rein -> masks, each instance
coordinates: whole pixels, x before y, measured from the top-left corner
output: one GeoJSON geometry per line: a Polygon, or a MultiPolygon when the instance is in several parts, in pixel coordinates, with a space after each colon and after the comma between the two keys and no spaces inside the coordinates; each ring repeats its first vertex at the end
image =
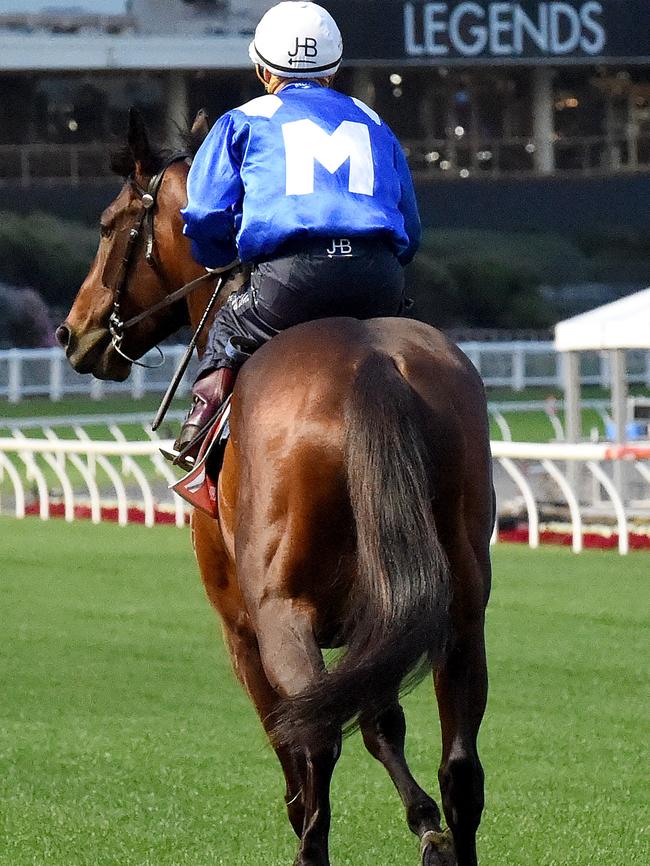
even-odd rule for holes
{"type": "Polygon", "coordinates": [[[159,346],[155,347],[160,355],[159,361],[151,365],[130,357],[122,350],[122,343],[126,332],[135,325],[184,298],[203,285],[216,279],[220,273],[232,269],[232,264],[221,270],[210,271],[180,288],[149,308],[132,317],[126,321],[122,319],[120,306],[123,300],[137,242],[144,231],[145,239],[145,261],[157,274],[163,282],[167,282],[155,255],[154,213],[160,188],[166,171],[173,164],[185,160],[186,156],[175,156],[168,161],[159,172],[151,178],[146,189],[140,186],[131,175],[128,182],[141,199],[143,209],[129,235],[128,242],[120,266],[116,283],[112,313],[109,320],[109,329],[112,347],[119,355],[132,364],[149,369],[159,368],[164,362],[164,355],[159,346]]]}

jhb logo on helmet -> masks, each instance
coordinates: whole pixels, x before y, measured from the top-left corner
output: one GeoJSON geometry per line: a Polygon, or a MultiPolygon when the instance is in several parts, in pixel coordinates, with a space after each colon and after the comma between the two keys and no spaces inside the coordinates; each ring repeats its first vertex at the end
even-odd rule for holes
{"type": "Polygon", "coordinates": [[[298,37],[296,37],[296,43],[294,52],[288,52],[289,60],[289,64],[306,63],[316,65],[316,60],[308,59],[318,57],[318,46],[317,39],[310,37],[306,37],[303,42],[300,42],[298,37]],[[298,57],[300,51],[303,51],[303,57],[298,57]]]}

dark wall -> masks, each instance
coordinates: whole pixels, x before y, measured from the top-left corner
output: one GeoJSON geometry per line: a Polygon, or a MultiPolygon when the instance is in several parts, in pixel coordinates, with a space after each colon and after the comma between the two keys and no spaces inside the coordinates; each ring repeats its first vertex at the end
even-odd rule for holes
{"type": "Polygon", "coordinates": [[[80,221],[90,225],[97,224],[101,213],[117,194],[120,188],[119,181],[109,180],[101,183],[95,183],[73,187],[68,184],[39,186],[25,189],[18,184],[8,184],[0,187],[0,210],[11,211],[23,214],[40,211],[54,214],[68,220],[80,221]]]}
{"type": "Polygon", "coordinates": [[[436,228],[467,228],[509,230],[525,229],[552,231],[599,228],[650,228],[650,218],[647,204],[650,199],[650,174],[601,178],[569,178],[563,177],[528,179],[477,179],[434,181],[421,181],[416,184],[424,225],[436,228]]]}
{"type": "MultiPolygon", "coordinates": [[[[470,228],[505,230],[536,229],[549,231],[623,227],[650,228],[647,203],[650,199],[650,174],[601,178],[478,179],[431,181],[418,181],[416,185],[424,224],[431,227],[470,228]]],[[[117,193],[119,186],[114,180],[104,183],[73,187],[66,185],[24,189],[17,184],[0,187],[0,209],[27,213],[40,210],[92,224],[96,223],[102,210],[117,193]]]]}

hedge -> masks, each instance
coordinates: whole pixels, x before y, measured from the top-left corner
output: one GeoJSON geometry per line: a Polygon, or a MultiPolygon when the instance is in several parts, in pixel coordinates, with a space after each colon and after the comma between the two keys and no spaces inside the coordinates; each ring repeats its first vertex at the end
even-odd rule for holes
{"type": "Polygon", "coordinates": [[[46,214],[38,213],[26,216],[0,212],[0,280],[8,284],[35,287],[50,306],[61,308],[70,305],[87,273],[96,251],[98,240],[97,231],[75,222],[62,220],[46,214]]]}
{"type": "Polygon", "coordinates": [[[0,348],[37,348],[50,346],[54,344],[53,327],[46,304],[35,290],[24,287],[13,287],[0,283],[0,348]]]}
{"type": "MultiPolygon", "coordinates": [[[[504,232],[473,230],[428,230],[424,232],[422,247],[408,273],[408,287],[416,302],[412,315],[442,327],[519,328],[546,328],[562,317],[566,309],[581,309],[579,296],[574,304],[565,296],[561,304],[555,302],[556,294],[540,287],[587,284],[594,281],[615,285],[625,283],[641,285],[650,283],[650,236],[630,230],[583,233],[572,237],[536,232],[504,232]]],[[[68,308],[88,270],[98,244],[97,230],[41,213],[24,216],[0,212],[0,281],[17,286],[35,287],[49,305],[60,310],[68,308]]]]}

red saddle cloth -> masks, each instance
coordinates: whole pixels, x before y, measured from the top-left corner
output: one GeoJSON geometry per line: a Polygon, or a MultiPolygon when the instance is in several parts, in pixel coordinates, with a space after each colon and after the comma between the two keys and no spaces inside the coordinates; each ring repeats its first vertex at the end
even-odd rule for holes
{"type": "Polygon", "coordinates": [[[215,419],[213,425],[203,441],[194,467],[176,483],[170,486],[179,496],[192,505],[214,518],[218,516],[217,487],[222,455],[217,452],[223,451],[227,437],[225,432],[230,413],[230,398],[227,399],[215,419]]]}

